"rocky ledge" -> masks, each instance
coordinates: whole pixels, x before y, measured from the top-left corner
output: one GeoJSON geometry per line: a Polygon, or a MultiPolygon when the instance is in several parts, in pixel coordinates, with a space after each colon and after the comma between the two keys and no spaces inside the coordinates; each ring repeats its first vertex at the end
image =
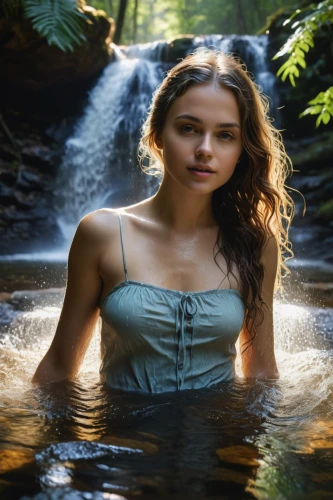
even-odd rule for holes
{"type": "Polygon", "coordinates": [[[49,250],[60,244],[62,239],[56,220],[54,201],[57,173],[65,141],[70,133],[73,122],[84,106],[87,99],[88,93],[104,68],[113,58],[111,38],[115,23],[105,13],[87,6],[83,6],[87,21],[84,34],[87,40],[72,52],[64,52],[54,46],[50,46],[32,27],[29,21],[19,16],[14,19],[0,18],[0,66],[6,70],[0,72],[0,93],[3,103],[0,112],[0,236],[2,241],[0,254],[25,253],[42,249],[49,250]]]}

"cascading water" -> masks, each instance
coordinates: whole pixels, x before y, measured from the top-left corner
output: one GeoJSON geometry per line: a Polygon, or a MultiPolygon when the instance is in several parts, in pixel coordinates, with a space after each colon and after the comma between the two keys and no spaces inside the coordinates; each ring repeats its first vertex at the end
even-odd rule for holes
{"type": "MultiPolygon", "coordinates": [[[[276,118],[278,103],[278,97],[275,88],[275,76],[269,69],[267,57],[268,39],[267,35],[254,36],[246,35],[207,35],[186,39],[186,48],[184,48],[184,56],[201,47],[216,49],[226,53],[238,56],[246,65],[248,70],[254,75],[256,83],[260,86],[261,90],[269,97],[270,103],[271,115],[276,118]]],[[[161,41],[148,44],[138,44],[126,48],[124,52],[128,58],[134,58],[147,59],[153,61],[161,61],[168,58],[169,46],[167,42],[161,41]]]]}
{"type": "MultiPolygon", "coordinates": [[[[153,91],[162,79],[158,64],[151,62],[125,59],[110,64],[91,93],[89,103],[72,136],[67,140],[64,159],[62,163],[59,182],[58,205],[60,209],[59,224],[67,240],[71,238],[75,227],[82,216],[93,210],[106,206],[116,206],[119,199],[124,199],[126,191],[130,192],[135,169],[137,169],[136,177],[139,177],[140,171],[136,161],[136,151],[139,138],[139,130],[146,112],[153,91]]],[[[149,182],[146,182],[145,193],[149,192],[149,182]]],[[[141,195],[140,187],[133,197],[141,195]]]]}
{"type": "MultiPolygon", "coordinates": [[[[141,126],[153,92],[162,79],[164,69],[170,68],[171,64],[162,63],[170,46],[165,42],[155,42],[150,44],[140,44],[126,48],[122,56],[118,53],[118,61],[111,63],[107,68],[91,93],[88,105],[77,125],[74,134],[67,141],[58,184],[57,205],[60,213],[58,221],[67,243],[71,240],[76,226],[80,218],[89,212],[104,206],[114,207],[130,202],[138,201],[152,195],[158,185],[156,179],[143,175],[138,166],[136,156],[141,126]]],[[[275,95],[273,87],[274,77],[268,70],[266,57],[267,49],[267,36],[227,36],[211,35],[189,39],[184,55],[200,47],[216,48],[227,53],[237,54],[247,65],[249,70],[255,75],[257,83],[274,103],[275,95]]]]}
{"type": "Polygon", "coordinates": [[[246,64],[248,71],[254,75],[256,84],[260,87],[263,93],[269,98],[270,104],[270,113],[272,117],[277,118],[278,97],[275,88],[275,75],[269,70],[267,57],[268,39],[266,35],[257,36],[241,35],[231,35],[223,37],[215,35],[205,37],[198,37],[195,39],[196,43],[196,47],[203,45],[206,47],[216,47],[217,49],[227,53],[236,55],[240,57],[242,61],[246,64]]]}

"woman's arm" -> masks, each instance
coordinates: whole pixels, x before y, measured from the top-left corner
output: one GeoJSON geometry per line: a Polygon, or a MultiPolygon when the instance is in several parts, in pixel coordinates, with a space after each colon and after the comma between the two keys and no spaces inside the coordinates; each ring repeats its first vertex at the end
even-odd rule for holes
{"type": "Polygon", "coordinates": [[[99,274],[99,262],[101,233],[94,214],[89,214],[80,222],[73,240],[69,254],[67,287],[63,306],[56,332],[50,348],[40,363],[32,380],[34,382],[43,383],[72,378],[77,374],[92,336],[99,314],[98,302],[102,287],[102,281],[99,274]]]}
{"type": "Polygon", "coordinates": [[[279,379],[279,374],[275,358],[274,347],[273,316],[273,300],[274,290],[278,261],[278,249],[276,239],[272,236],[267,242],[264,248],[262,256],[262,262],[264,269],[264,276],[262,288],[262,296],[265,304],[262,309],[263,315],[263,321],[256,329],[256,335],[252,344],[242,345],[252,337],[246,329],[245,322],[240,335],[240,352],[247,350],[241,356],[242,371],[245,378],[266,378],[279,379]]]}

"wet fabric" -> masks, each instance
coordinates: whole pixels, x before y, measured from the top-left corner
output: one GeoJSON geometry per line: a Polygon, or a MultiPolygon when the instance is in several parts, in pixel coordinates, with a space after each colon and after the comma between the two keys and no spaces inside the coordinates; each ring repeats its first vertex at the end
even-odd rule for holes
{"type": "Polygon", "coordinates": [[[134,281],[128,279],[122,232],[121,217],[118,213],[124,268],[126,280],[114,287],[100,305],[102,322],[101,339],[102,362],[100,371],[102,379],[112,388],[127,391],[141,391],[153,393],[210,387],[233,379],[235,375],[236,342],[243,323],[245,307],[239,292],[233,289],[215,289],[196,292],[183,292],[134,281]]]}

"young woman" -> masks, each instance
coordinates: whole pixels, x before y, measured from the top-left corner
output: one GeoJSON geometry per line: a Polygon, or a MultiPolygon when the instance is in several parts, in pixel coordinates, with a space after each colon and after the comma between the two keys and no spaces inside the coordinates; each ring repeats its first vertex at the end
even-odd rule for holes
{"type": "Polygon", "coordinates": [[[162,182],[156,195],[137,204],[116,210],[104,209],[89,214],[80,221],[69,255],[67,290],[60,319],[52,345],[38,367],[33,380],[39,383],[76,377],[100,314],[102,318],[102,379],[112,388],[129,391],[160,392],[209,387],[235,378],[236,341],[239,337],[243,377],[279,378],[274,352],[273,323],[273,292],[280,281],[283,253],[289,250],[288,229],[293,212],[293,204],[284,187],[289,165],[280,137],[267,116],[267,103],[238,61],[217,51],[199,50],[186,58],[171,70],[155,93],[143,130],[140,146],[142,157],[149,157],[153,166],[162,172],[162,182]]]}

